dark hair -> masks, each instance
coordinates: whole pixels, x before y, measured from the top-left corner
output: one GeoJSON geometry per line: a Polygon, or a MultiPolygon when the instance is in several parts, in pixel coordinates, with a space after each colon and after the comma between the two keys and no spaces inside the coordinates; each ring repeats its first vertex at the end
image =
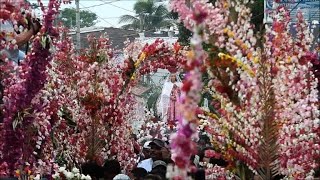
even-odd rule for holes
{"type": "Polygon", "coordinates": [[[117,161],[119,160],[106,160],[104,166],[105,173],[106,172],[110,174],[114,174],[116,175],[121,173],[121,167],[119,162],[117,161]]]}
{"type": "Polygon", "coordinates": [[[206,143],[206,144],[210,144],[211,142],[210,143],[210,138],[206,135],[205,134],[201,134],[199,137],[199,141],[197,142],[202,141],[206,143]]]}
{"type": "Polygon", "coordinates": [[[205,180],[205,170],[203,169],[197,169],[197,171],[191,174],[191,178],[192,176],[194,180],[205,180]]]}
{"type": "Polygon", "coordinates": [[[152,174],[148,174],[144,179],[145,180],[162,180],[162,178],[160,176],[152,174]]]}
{"type": "Polygon", "coordinates": [[[134,168],[131,172],[134,176],[135,178],[140,179],[144,178],[148,173],[147,172],[144,168],[134,168]]]}
{"type": "Polygon", "coordinates": [[[81,166],[82,174],[86,175],[90,175],[93,179],[94,176],[97,180],[98,179],[103,177],[103,168],[96,163],[94,162],[90,162],[86,163],[81,166]]]}

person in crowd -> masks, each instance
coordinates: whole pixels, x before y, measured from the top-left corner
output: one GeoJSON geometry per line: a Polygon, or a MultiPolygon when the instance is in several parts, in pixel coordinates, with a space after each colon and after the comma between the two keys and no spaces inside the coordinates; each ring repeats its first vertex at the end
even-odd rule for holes
{"type": "MultiPolygon", "coordinates": [[[[30,17],[28,17],[28,25],[29,23],[28,31],[22,32],[18,34],[15,31],[14,24],[10,21],[8,20],[0,21],[0,32],[5,35],[0,40],[1,41],[10,42],[17,45],[19,47],[20,47],[27,43],[32,37],[34,35],[38,33],[41,27],[41,25],[38,20],[30,17]]],[[[0,49],[0,58],[6,57],[7,58],[19,64],[20,61],[24,59],[25,54],[18,48],[4,47],[6,48],[0,49]]],[[[6,3],[5,7],[8,10],[14,9],[14,4],[11,4],[7,2],[1,0],[0,5],[3,3],[6,3]]]]}
{"type": "Polygon", "coordinates": [[[100,180],[98,179],[103,178],[104,174],[103,168],[96,163],[94,162],[90,162],[86,163],[81,166],[82,174],[87,175],[91,175],[89,176],[93,179],[91,180],[100,180]]]}
{"type": "Polygon", "coordinates": [[[152,164],[153,162],[150,156],[150,152],[151,148],[149,144],[152,142],[150,141],[146,141],[143,146],[142,152],[140,158],[139,162],[137,166],[139,168],[143,168],[148,172],[150,172],[152,169],[152,164]]]}
{"type": "Polygon", "coordinates": [[[104,165],[104,179],[107,180],[113,180],[113,178],[117,175],[121,173],[121,168],[120,163],[116,160],[106,160],[105,164],[104,165]]]}
{"type": "Polygon", "coordinates": [[[160,160],[161,160],[167,163],[172,163],[171,156],[168,144],[164,141],[159,139],[153,139],[149,144],[151,148],[150,153],[150,155],[153,161],[160,160]]]}
{"type": "Polygon", "coordinates": [[[131,172],[132,176],[132,179],[135,180],[143,180],[144,177],[148,174],[146,170],[143,168],[134,168],[131,172]]]}
{"type": "Polygon", "coordinates": [[[158,160],[156,162],[155,160],[153,164],[152,171],[149,173],[152,174],[157,175],[161,177],[163,179],[165,179],[167,170],[167,165],[164,161],[158,160]]]}
{"type": "Polygon", "coordinates": [[[205,169],[200,168],[195,172],[190,174],[191,177],[195,180],[205,180],[205,169]]]}
{"type": "Polygon", "coordinates": [[[113,179],[114,180],[131,180],[130,177],[124,174],[120,174],[116,175],[113,179]]]}
{"type": "Polygon", "coordinates": [[[163,180],[159,175],[149,174],[142,180],[163,180]]]}
{"type": "Polygon", "coordinates": [[[207,135],[203,134],[200,134],[199,137],[199,139],[197,143],[198,145],[199,151],[206,147],[210,147],[211,145],[210,139],[207,135]]]}
{"type": "MultiPolygon", "coordinates": [[[[150,172],[152,170],[152,166],[154,161],[161,160],[167,163],[172,163],[171,156],[168,144],[164,141],[159,139],[154,139],[150,142],[145,142],[149,144],[146,147],[147,147],[149,151],[149,158],[142,161],[137,165],[137,167],[141,167],[145,169],[146,169],[147,172],[150,172]]],[[[143,148],[146,149],[145,147],[143,148]]]]}
{"type": "Polygon", "coordinates": [[[140,160],[149,159],[150,157],[150,149],[151,149],[150,145],[149,145],[151,141],[146,141],[143,146],[141,155],[142,157],[141,156],[142,159],[140,160]]]}

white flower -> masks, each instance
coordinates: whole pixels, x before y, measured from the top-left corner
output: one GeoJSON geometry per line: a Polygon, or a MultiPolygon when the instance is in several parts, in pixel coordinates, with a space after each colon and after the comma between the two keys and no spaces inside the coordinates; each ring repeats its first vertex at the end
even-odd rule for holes
{"type": "Polygon", "coordinates": [[[64,167],[59,167],[59,172],[62,172],[66,170],[66,168],[64,167]]]}
{"type": "Polygon", "coordinates": [[[58,179],[60,177],[59,174],[60,173],[56,173],[52,175],[53,180],[54,179],[58,179]]]}
{"type": "Polygon", "coordinates": [[[74,176],[75,175],[71,172],[66,172],[65,175],[67,179],[72,179],[74,176]]]}
{"type": "Polygon", "coordinates": [[[40,175],[38,173],[34,178],[34,180],[40,180],[40,175]]]}
{"type": "Polygon", "coordinates": [[[84,180],[91,180],[91,177],[88,175],[84,177],[87,178],[84,180]]]}
{"type": "Polygon", "coordinates": [[[79,179],[83,180],[86,180],[87,176],[83,174],[81,174],[81,178],[79,179]]]}
{"type": "Polygon", "coordinates": [[[75,173],[74,176],[77,180],[78,179],[81,177],[81,174],[79,173],[75,173]]]}
{"type": "Polygon", "coordinates": [[[81,175],[80,179],[83,180],[87,177],[86,176],[82,174],[81,175]]]}
{"type": "Polygon", "coordinates": [[[72,170],[73,173],[76,174],[80,172],[78,168],[74,167],[72,170]]]}

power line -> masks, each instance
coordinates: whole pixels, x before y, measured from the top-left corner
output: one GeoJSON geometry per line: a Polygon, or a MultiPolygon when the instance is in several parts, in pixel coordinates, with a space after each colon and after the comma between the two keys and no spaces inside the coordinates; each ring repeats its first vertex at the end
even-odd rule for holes
{"type": "MultiPolygon", "coordinates": [[[[103,21],[107,23],[113,27],[114,27],[114,25],[108,21],[104,19],[99,16],[94,12],[89,9],[87,10],[89,11],[96,14],[97,17],[103,21]]],[[[82,7],[86,7],[80,3],[79,3],[82,7]]]]}
{"type": "Polygon", "coordinates": [[[104,5],[113,3],[121,0],[115,0],[113,1],[109,1],[107,2],[103,1],[101,2],[105,2],[100,4],[84,7],[79,9],[86,9],[90,8],[104,5]]]}
{"type": "MultiPolygon", "coordinates": [[[[113,4],[109,3],[107,4],[118,8],[129,12],[136,13],[134,11],[130,10],[127,9],[113,4]]],[[[100,0],[102,2],[106,2],[104,0],[100,0]]],[[[116,2],[115,0],[114,2],[116,2]]]]}
{"type": "Polygon", "coordinates": [[[122,16],[117,16],[119,17],[104,17],[101,19],[117,19],[121,17],[122,16]]]}

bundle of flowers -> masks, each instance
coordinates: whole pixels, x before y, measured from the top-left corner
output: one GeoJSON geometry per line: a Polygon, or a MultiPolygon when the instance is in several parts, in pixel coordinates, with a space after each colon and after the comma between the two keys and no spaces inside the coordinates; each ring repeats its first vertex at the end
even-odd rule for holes
{"type": "Polygon", "coordinates": [[[133,111],[135,101],[129,91],[123,91],[123,87],[124,81],[121,70],[113,66],[114,61],[108,38],[105,35],[98,38],[88,37],[91,46],[82,52],[79,56],[73,56],[73,49],[70,42],[67,38],[57,47],[61,50],[55,54],[50,72],[51,76],[51,80],[49,81],[44,93],[49,93],[47,97],[50,98],[53,103],[51,107],[58,103],[58,109],[55,109],[55,122],[51,124],[53,128],[52,135],[54,146],[55,158],[60,163],[67,163],[68,167],[81,164],[88,161],[95,161],[101,165],[107,158],[117,158],[126,169],[131,169],[134,155],[133,150],[133,145],[130,139],[131,132],[131,128],[128,122],[130,111],[133,111]]]}
{"type": "Polygon", "coordinates": [[[4,138],[1,144],[3,145],[1,151],[3,156],[0,161],[0,163],[7,164],[8,172],[12,175],[14,170],[19,168],[19,166],[25,162],[29,162],[32,168],[36,159],[33,153],[35,145],[35,138],[37,130],[33,125],[34,121],[33,112],[38,111],[42,106],[33,102],[33,100],[43,87],[46,82],[47,75],[46,70],[52,58],[51,55],[50,46],[57,36],[56,28],[52,26],[60,5],[59,1],[50,0],[48,5],[48,9],[45,11],[43,5],[42,8],[44,15],[43,25],[38,35],[34,38],[32,48],[30,52],[27,56],[23,64],[15,69],[6,69],[5,72],[9,72],[2,81],[4,86],[3,97],[4,109],[3,113],[4,119],[4,130],[0,133],[4,138]]]}
{"type": "Polygon", "coordinates": [[[311,37],[301,13],[298,13],[297,36],[293,37],[289,32],[289,14],[283,7],[279,7],[274,15],[272,27],[267,26],[263,37],[264,41],[258,39],[250,22],[250,10],[246,4],[250,2],[230,1],[217,1],[213,4],[205,0],[187,2],[183,0],[171,0],[173,11],[178,12],[186,27],[194,31],[194,36],[191,41],[194,51],[190,55],[187,66],[191,76],[187,76],[182,89],[181,108],[184,113],[178,132],[172,139],[173,151],[173,157],[180,170],[187,170],[188,161],[192,152],[192,137],[199,122],[196,116],[200,113],[197,104],[199,100],[201,75],[200,70],[208,74],[210,81],[206,86],[210,91],[213,98],[211,104],[217,111],[203,113],[212,126],[201,127],[212,135],[213,140],[222,151],[223,158],[233,163],[234,168],[239,168],[237,175],[242,178],[249,178],[253,172],[263,179],[270,179],[278,174],[282,174],[290,178],[295,178],[299,179],[312,177],[313,171],[318,165],[316,161],[319,156],[318,146],[319,142],[319,111],[316,105],[318,92],[316,88],[318,81],[312,71],[312,65],[315,55],[310,49],[311,37]],[[206,53],[201,49],[203,40],[206,44],[206,53]]]}

